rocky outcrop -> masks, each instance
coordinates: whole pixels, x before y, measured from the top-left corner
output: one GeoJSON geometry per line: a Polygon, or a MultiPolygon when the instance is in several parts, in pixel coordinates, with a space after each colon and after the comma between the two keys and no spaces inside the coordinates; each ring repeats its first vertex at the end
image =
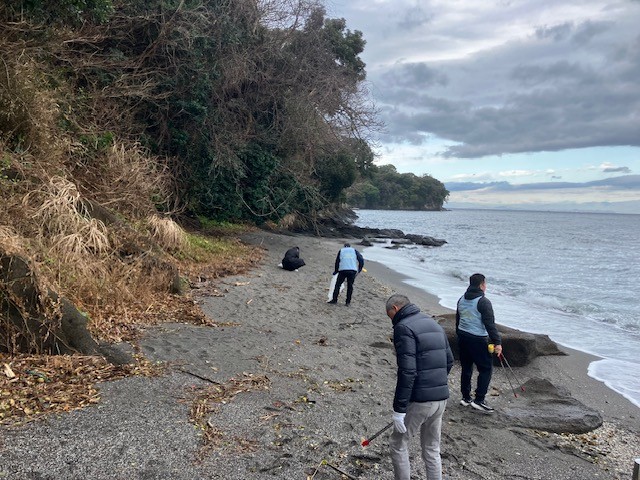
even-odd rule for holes
{"type": "MultiPolygon", "coordinates": [[[[512,387],[517,393],[517,398],[506,407],[498,409],[498,415],[490,416],[482,421],[504,425],[541,430],[556,433],[585,433],[600,427],[603,421],[601,415],[595,410],[574,399],[567,389],[553,385],[549,380],[534,377],[528,379],[521,385],[516,383],[517,379],[523,378],[519,374],[514,380],[512,387]]],[[[504,351],[510,366],[514,368],[528,366],[537,356],[556,355],[566,355],[548,336],[524,332],[498,324],[498,329],[501,334],[504,351]]],[[[455,328],[455,314],[433,317],[445,330],[455,358],[459,359],[459,353],[455,328]]],[[[501,366],[499,359],[494,355],[494,365],[501,366]]]]}
{"type": "Polygon", "coordinates": [[[341,208],[326,211],[313,220],[297,218],[288,225],[286,232],[271,225],[265,225],[265,228],[284,234],[291,233],[313,234],[324,237],[361,239],[360,245],[370,246],[374,243],[390,243],[390,248],[399,248],[404,245],[421,245],[429,247],[437,247],[446,244],[446,240],[414,234],[406,234],[402,231],[397,229],[384,229],[360,227],[353,225],[358,216],[352,209],[341,208]]]}
{"type": "Polygon", "coordinates": [[[26,259],[18,255],[2,254],[0,258],[0,288],[2,292],[0,299],[3,327],[0,337],[0,348],[7,349],[13,344],[19,351],[47,352],[63,354],[77,352],[97,354],[97,344],[86,329],[87,318],[76,309],[72,303],[39,284],[36,273],[26,259]]]}
{"type": "MultiPolygon", "coordinates": [[[[528,365],[535,358],[539,356],[550,355],[566,355],[558,347],[547,335],[529,333],[500,325],[498,325],[498,330],[501,334],[502,338],[502,344],[505,352],[505,356],[512,367],[519,367],[528,365]]],[[[446,333],[455,358],[459,358],[457,338],[455,327],[455,314],[448,314],[435,317],[436,321],[443,327],[446,333]]],[[[494,361],[496,367],[500,365],[499,359],[495,356],[494,361]]]]}
{"type": "Polygon", "coordinates": [[[601,415],[596,411],[573,398],[568,390],[554,385],[549,380],[538,378],[531,378],[522,386],[524,391],[519,397],[519,401],[513,406],[505,408],[501,413],[508,418],[511,425],[557,433],[568,433],[579,434],[589,432],[601,426],[603,422],[601,415]]]}

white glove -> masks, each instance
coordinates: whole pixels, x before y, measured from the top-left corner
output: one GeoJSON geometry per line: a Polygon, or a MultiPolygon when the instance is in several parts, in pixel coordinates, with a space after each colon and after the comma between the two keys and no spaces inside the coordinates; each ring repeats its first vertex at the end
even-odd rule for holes
{"type": "Polygon", "coordinates": [[[406,433],[407,430],[405,425],[404,420],[406,413],[399,413],[394,411],[392,417],[394,428],[397,432],[402,434],[406,433]]]}

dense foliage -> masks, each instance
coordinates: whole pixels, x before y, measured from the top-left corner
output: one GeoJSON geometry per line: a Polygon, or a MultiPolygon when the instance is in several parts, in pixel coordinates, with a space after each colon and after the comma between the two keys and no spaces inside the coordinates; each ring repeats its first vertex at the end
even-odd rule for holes
{"type": "Polygon", "coordinates": [[[334,185],[335,176],[324,174],[338,161],[353,163],[350,136],[375,124],[372,111],[363,106],[364,63],[359,58],[365,43],[360,32],[350,32],[343,19],[327,19],[321,5],[303,2],[208,1],[140,0],[117,4],[108,21],[83,28],[79,37],[68,40],[57,58],[75,89],[89,95],[88,116],[102,129],[138,137],[155,154],[171,158],[180,203],[194,213],[217,219],[276,220],[291,212],[307,213],[319,209],[338,198],[341,190],[353,181],[348,164],[339,168],[346,171],[334,185]]]}
{"type": "Polygon", "coordinates": [[[393,165],[386,165],[379,167],[373,165],[368,168],[367,173],[360,181],[347,190],[347,202],[354,207],[375,209],[410,210],[441,210],[449,194],[444,185],[436,179],[428,175],[418,176],[411,173],[399,174],[393,165]]]}
{"type": "Polygon", "coordinates": [[[333,205],[346,202],[346,190],[355,184],[363,188],[364,207],[424,208],[427,196],[420,181],[396,194],[387,189],[403,183],[385,167],[375,168],[373,152],[365,140],[378,125],[364,85],[365,66],[360,57],[365,45],[361,32],[347,30],[345,20],[328,18],[319,0],[0,0],[0,262],[23,265],[30,272],[19,277],[33,279],[31,304],[16,294],[14,278],[0,277],[0,350],[57,351],[63,325],[81,323],[76,316],[61,313],[57,298],[67,299],[90,317],[93,333],[103,337],[126,334],[120,319],[132,319],[131,308],[148,314],[146,307],[168,291],[180,291],[193,262],[206,262],[213,270],[208,278],[241,268],[257,257],[233,242],[211,243],[189,231],[194,224],[213,233],[230,221],[250,224],[270,221],[309,226],[333,205]]]}
{"type": "Polygon", "coordinates": [[[170,181],[169,191],[152,199],[159,210],[167,212],[183,211],[194,216],[220,220],[277,221],[290,213],[310,215],[329,205],[346,201],[345,189],[358,182],[348,197],[354,205],[396,208],[437,208],[447,195],[435,179],[401,176],[373,165],[374,156],[364,137],[379,126],[364,87],[365,66],[360,57],[365,45],[361,32],[348,30],[344,19],[328,19],[321,4],[314,0],[58,0],[47,2],[40,0],[4,1],[0,1],[0,30],[6,76],[0,98],[4,111],[0,117],[0,130],[9,149],[35,149],[45,138],[65,136],[74,148],[67,160],[73,175],[100,177],[100,157],[117,144],[134,145],[136,154],[145,152],[170,181]],[[29,104],[36,89],[46,93],[50,101],[45,130],[29,104]]]}

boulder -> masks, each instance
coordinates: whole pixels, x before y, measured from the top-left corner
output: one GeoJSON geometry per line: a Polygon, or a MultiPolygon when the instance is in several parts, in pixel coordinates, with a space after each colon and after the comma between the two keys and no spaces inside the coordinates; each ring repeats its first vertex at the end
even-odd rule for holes
{"type": "Polygon", "coordinates": [[[601,426],[603,422],[601,415],[596,411],[573,398],[567,389],[553,385],[548,379],[534,378],[529,379],[523,386],[525,391],[520,395],[516,405],[505,408],[501,413],[510,419],[510,424],[517,426],[557,433],[565,433],[580,434],[592,431],[601,426]]]}
{"type": "Polygon", "coordinates": [[[433,237],[412,234],[408,234],[404,237],[418,245],[429,246],[441,246],[447,243],[444,239],[437,239],[433,237]]]}
{"type": "MultiPolygon", "coordinates": [[[[502,343],[504,351],[504,355],[511,367],[521,367],[529,364],[535,358],[539,356],[552,355],[565,355],[551,339],[546,335],[529,333],[500,325],[496,326],[502,337],[502,343]]],[[[459,355],[457,337],[455,329],[455,313],[442,315],[433,318],[444,328],[455,358],[458,359],[459,355]]],[[[494,364],[499,367],[500,364],[499,359],[494,356],[494,364]]]]}
{"type": "Polygon", "coordinates": [[[101,346],[94,340],[87,328],[88,317],[78,310],[73,303],[54,292],[43,287],[38,282],[37,275],[28,260],[18,255],[0,253],[0,327],[0,351],[13,352],[17,351],[24,352],[62,354],[82,353],[88,355],[104,355],[108,360],[117,359],[117,363],[131,363],[134,357],[123,355],[116,357],[105,345],[101,346]]]}

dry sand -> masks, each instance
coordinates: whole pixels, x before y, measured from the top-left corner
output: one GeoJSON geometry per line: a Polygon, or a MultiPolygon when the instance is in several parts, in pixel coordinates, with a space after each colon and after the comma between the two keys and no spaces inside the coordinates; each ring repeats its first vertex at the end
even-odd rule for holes
{"type": "MultiPolygon", "coordinates": [[[[302,479],[341,479],[341,474],[321,462],[325,461],[359,479],[393,479],[386,432],[365,449],[360,446],[361,440],[389,422],[396,372],[391,336],[391,323],[384,313],[384,301],[394,292],[404,293],[425,312],[435,315],[448,313],[433,296],[402,282],[402,277],[382,266],[367,261],[366,271],[357,277],[352,305],[346,308],[342,292],[338,305],[325,304],[336,253],[343,243],[338,240],[257,232],[246,239],[266,249],[265,263],[251,273],[200,286],[195,297],[207,315],[223,325],[216,327],[198,327],[177,322],[148,330],[139,347],[152,360],[172,362],[171,374],[158,378],[133,378],[101,384],[102,402],[97,406],[40,421],[18,428],[0,430],[0,479],[302,479]],[[217,386],[212,382],[238,386],[235,396],[222,403],[207,417],[215,442],[212,448],[203,451],[203,431],[189,422],[196,392],[217,386]],[[276,267],[286,250],[297,244],[307,265],[293,273],[276,267]]],[[[589,356],[572,350],[567,357],[544,357],[515,372],[522,381],[537,375],[569,389],[574,397],[602,413],[606,424],[593,434],[578,436],[551,435],[509,425],[500,410],[517,404],[503,375],[495,371],[490,401],[498,410],[493,416],[459,406],[459,367],[450,374],[451,397],[444,418],[442,450],[445,479],[483,479],[582,480],[631,478],[634,457],[639,457],[640,409],[586,374],[589,356]]],[[[415,440],[412,444],[413,479],[426,479],[415,440]]]]}

